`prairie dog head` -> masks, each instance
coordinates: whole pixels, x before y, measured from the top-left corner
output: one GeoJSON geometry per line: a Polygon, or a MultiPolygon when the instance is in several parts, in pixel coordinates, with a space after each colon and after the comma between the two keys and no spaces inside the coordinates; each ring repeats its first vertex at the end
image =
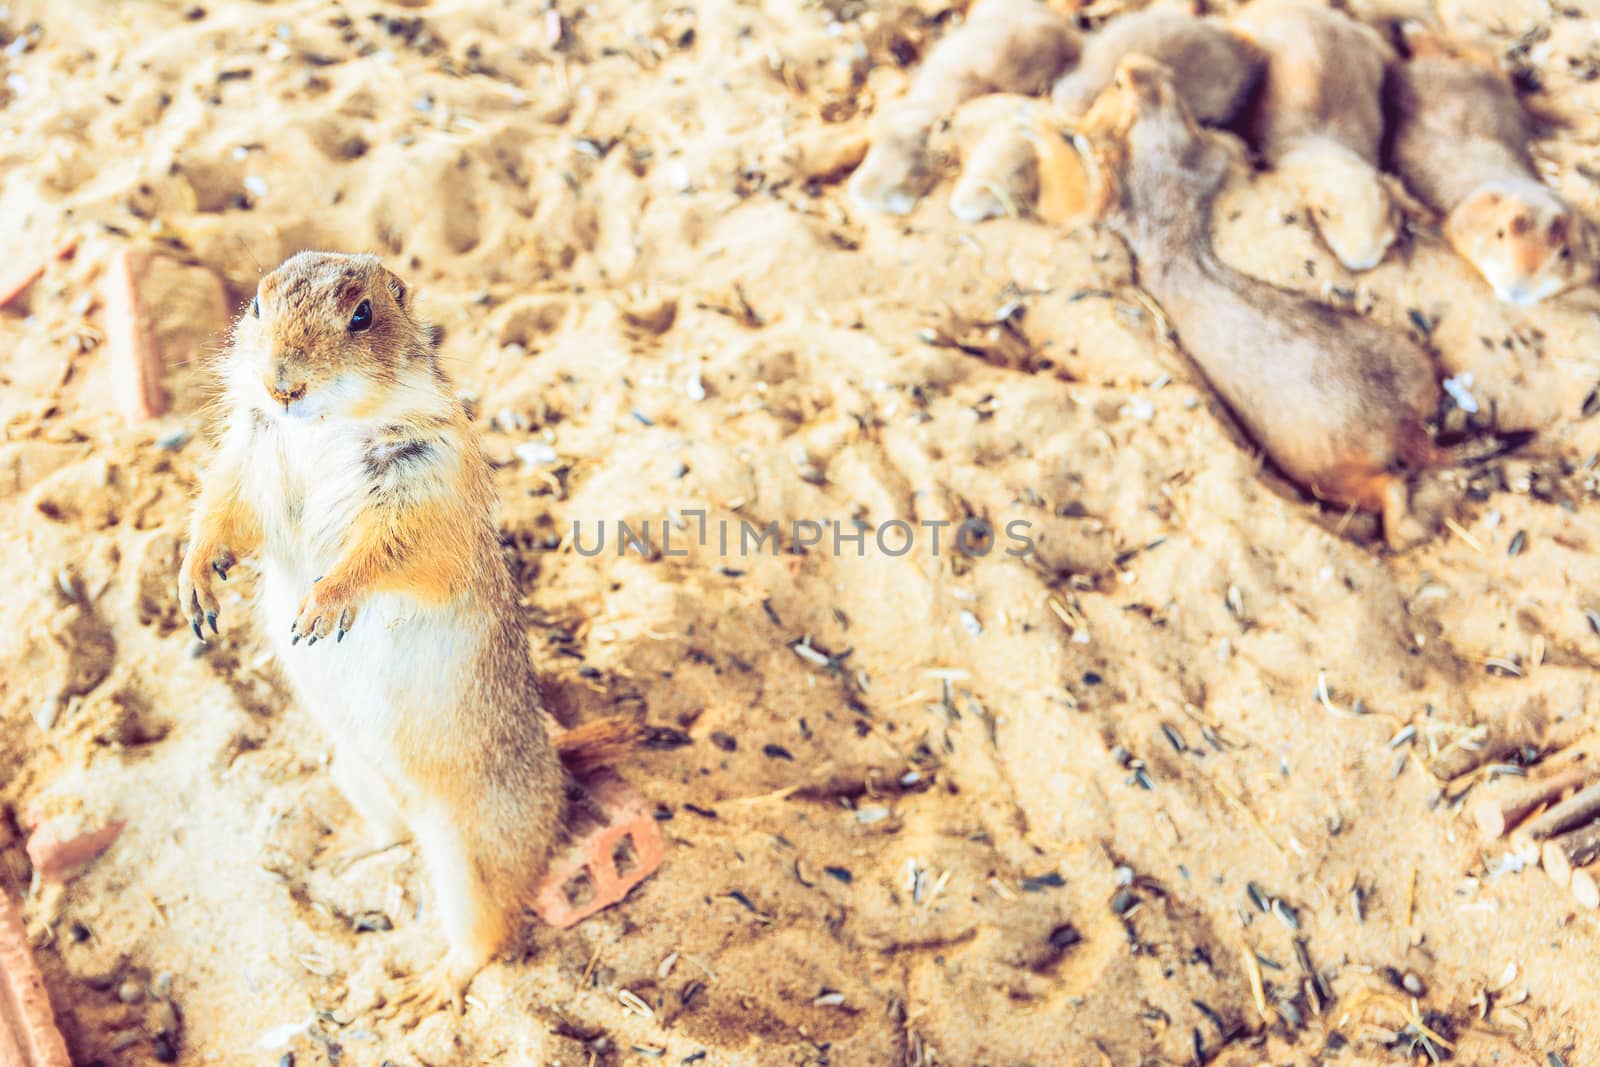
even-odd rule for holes
{"type": "Polygon", "coordinates": [[[1136,53],[1122,58],[1111,85],[1100,94],[1078,127],[1078,133],[1090,147],[1099,186],[1094,196],[1098,214],[1118,210],[1145,214],[1152,225],[1166,225],[1156,220],[1173,220],[1221,188],[1238,153],[1204,133],[1177,92],[1171,71],[1165,65],[1136,53]]]}
{"type": "Polygon", "coordinates": [[[1072,131],[1073,124],[1047,104],[1035,109],[1027,135],[1034,155],[1037,196],[1034,213],[1039,220],[1052,225],[1071,226],[1103,217],[1109,212],[1120,189],[1102,173],[1102,165],[1110,155],[1085,135],[1072,131]]]}
{"type": "Polygon", "coordinates": [[[1444,229],[1449,243],[1478,270],[1502,301],[1524,307],[1593,279],[1595,271],[1594,234],[1590,224],[1545,186],[1532,180],[1484,185],[1455,207],[1446,219],[1444,229]]]}
{"type": "Polygon", "coordinates": [[[1138,119],[1177,114],[1192,127],[1192,120],[1178,102],[1171,70],[1156,60],[1137,54],[1129,54],[1120,61],[1110,86],[1100,94],[1084,114],[1079,127],[1085,134],[1124,137],[1138,119]]]}
{"type": "Polygon", "coordinates": [[[235,326],[230,386],[270,417],[307,421],[377,418],[408,385],[432,385],[436,367],[429,332],[410,317],[407,286],[374,256],[303,252],[290,258],[260,281],[256,297],[235,326]]]}
{"type": "Polygon", "coordinates": [[[863,211],[908,216],[937,179],[937,163],[929,147],[929,137],[939,116],[931,107],[913,103],[903,103],[881,114],[872,125],[872,144],[865,157],[852,175],[847,186],[851,199],[863,211]]]}
{"type": "Polygon", "coordinates": [[[964,222],[975,223],[991,218],[1026,215],[1034,210],[1039,190],[1039,166],[1037,153],[1026,128],[1017,122],[1000,124],[986,132],[963,161],[962,172],[951,193],[950,208],[953,214],[964,222]]]}
{"type": "Polygon", "coordinates": [[[1345,267],[1353,271],[1365,271],[1378,265],[1396,238],[1402,216],[1385,180],[1372,164],[1337,144],[1315,144],[1291,152],[1280,163],[1280,169],[1295,181],[1313,224],[1323,241],[1345,267]]]}

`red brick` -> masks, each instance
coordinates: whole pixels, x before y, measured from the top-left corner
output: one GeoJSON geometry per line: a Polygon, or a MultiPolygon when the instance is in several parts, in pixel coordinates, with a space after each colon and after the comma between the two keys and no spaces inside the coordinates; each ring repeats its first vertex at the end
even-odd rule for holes
{"type": "Polygon", "coordinates": [[[533,910],[548,924],[562,930],[624,899],[628,893],[658,869],[664,857],[664,844],[659,824],[642,799],[622,780],[610,772],[600,772],[583,783],[589,796],[606,817],[605,823],[574,841],[568,852],[553,864],[532,902],[533,910]],[[567,888],[585,874],[592,888],[592,896],[575,903],[568,897],[567,888]],[[633,864],[625,874],[618,871],[614,854],[625,842],[632,845],[633,864]]]}
{"type": "MultiPolygon", "coordinates": [[[[8,306],[44,275],[48,265],[48,261],[36,263],[11,274],[0,281],[0,309],[8,306]]],[[[61,260],[71,258],[77,247],[76,239],[70,239],[57,247],[52,254],[52,259],[61,260]]]]}
{"type": "Polygon", "coordinates": [[[56,1027],[47,992],[30,947],[21,917],[7,893],[0,889],[0,1067],[72,1067],[65,1045],[56,1027]]]}
{"type": "Polygon", "coordinates": [[[42,880],[65,882],[82,867],[103,853],[113,844],[126,824],[122,821],[112,821],[103,826],[85,831],[69,816],[44,821],[31,832],[26,845],[26,850],[35,872],[42,880]]]}
{"type": "Polygon", "coordinates": [[[0,308],[4,308],[21,296],[31,285],[42,277],[45,272],[45,264],[37,263],[30,267],[16,272],[0,280],[0,308]]]}
{"type": "Polygon", "coordinates": [[[113,379],[113,391],[118,405],[129,420],[137,422],[158,416],[166,410],[166,399],[161,387],[162,365],[140,298],[138,279],[147,265],[148,257],[135,249],[122,249],[115,254],[107,265],[102,280],[102,299],[104,307],[105,347],[113,379]]]}

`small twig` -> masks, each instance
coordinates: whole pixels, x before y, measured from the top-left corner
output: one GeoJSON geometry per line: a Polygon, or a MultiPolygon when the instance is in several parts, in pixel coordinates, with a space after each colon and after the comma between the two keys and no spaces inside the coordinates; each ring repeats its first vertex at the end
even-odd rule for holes
{"type": "Polygon", "coordinates": [[[1218,783],[1208,778],[1207,780],[1222,797],[1243,811],[1255,828],[1281,859],[1287,859],[1285,851],[1276,841],[1267,830],[1265,826],[1243,800],[1235,795],[1218,783]]]}

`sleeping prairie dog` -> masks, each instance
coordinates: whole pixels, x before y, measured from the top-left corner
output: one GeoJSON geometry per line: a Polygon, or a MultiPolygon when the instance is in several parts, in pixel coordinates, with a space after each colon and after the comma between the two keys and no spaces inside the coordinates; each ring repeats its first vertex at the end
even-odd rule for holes
{"type": "Polygon", "coordinates": [[[864,211],[907,216],[939,178],[940,162],[931,150],[930,139],[940,116],[929,106],[900,101],[873,117],[870,126],[871,145],[847,184],[849,196],[864,211]]]}
{"type": "Polygon", "coordinates": [[[1426,427],[1441,403],[1437,373],[1428,353],[1404,337],[1354,313],[1338,310],[1243,274],[1222,262],[1211,248],[1211,219],[1215,200],[1237,160],[1228,149],[1200,130],[1182,102],[1169,70],[1145,57],[1130,56],[1119,66],[1113,83],[1086,116],[1081,129],[1107,161],[1105,171],[1113,186],[1105,217],[1127,239],[1136,259],[1139,281],[1159,302],[1187,353],[1245,429],[1285,474],[1322,500],[1379,512],[1391,547],[1400,548],[1425,532],[1410,512],[1407,473],[1471,457],[1469,450],[1440,448],[1426,427]]]}
{"type": "Polygon", "coordinates": [[[937,42],[913,77],[911,88],[905,98],[887,105],[873,122],[873,145],[847,185],[852,199],[866,211],[907,215],[937,179],[937,164],[929,152],[928,141],[932,127],[969,99],[994,92],[1033,95],[1043,92],[1078,54],[1079,35],[1068,20],[1039,0],[978,0],[962,25],[937,42]]]}
{"type": "Polygon", "coordinates": [[[1229,124],[1242,110],[1259,80],[1263,59],[1255,46],[1230,32],[1226,25],[1215,19],[1198,17],[1181,9],[1154,8],[1114,18],[1084,41],[1078,66],[1058,80],[1052,90],[1053,101],[1069,119],[1083,115],[1112,80],[1122,58],[1137,53],[1167,65],[1192,113],[1205,124],[1229,124]]]}
{"type": "Polygon", "coordinates": [[[428,868],[450,951],[428,975],[407,979],[397,1003],[419,1011],[459,999],[470,979],[503,945],[565,832],[572,769],[594,765],[627,746],[633,729],[611,720],[579,728],[552,745],[520,615],[518,593],[499,546],[490,468],[437,360],[430,329],[414,318],[407,286],[374,257],[302,252],[262,279],[249,311],[238,320],[222,368],[226,420],[219,448],[204,478],[178,583],[182,609],[199,635],[204,620],[215,632],[220,609],[211,584],[248,556],[260,562],[259,618],[302,705],[334,740],[334,780],[364,818],[375,849],[413,836],[428,868]]]}
{"type": "Polygon", "coordinates": [[[1478,271],[1502,301],[1526,306],[1594,279],[1597,259],[1594,227],[1540,179],[1528,149],[1531,139],[1528,119],[1508,79],[1484,59],[1453,52],[1436,39],[1412,32],[1413,57],[1394,66],[1387,92],[1391,116],[1390,152],[1394,168],[1419,200],[1444,216],[1444,233],[1450,245],[1478,271]]]}
{"type": "Polygon", "coordinates": [[[1099,219],[1107,212],[1114,185],[1104,172],[1107,161],[1097,145],[1077,132],[1079,123],[1066,117],[1059,109],[1046,105],[1033,108],[1028,136],[1034,154],[1037,190],[1034,213],[1039,221],[1062,228],[1070,228],[1099,219]]]}
{"type": "Polygon", "coordinates": [[[951,123],[950,131],[962,149],[961,173],[950,194],[950,209],[960,220],[973,223],[999,217],[1033,217],[1060,224],[1087,220],[1088,171],[1058,129],[1063,125],[1048,102],[1012,94],[989,94],[962,105],[951,123]],[[1056,150],[1067,158],[1055,159],[1056,150]]]}
{"type": "Polygon", "coordinates": [[[1267,61],[1248,124],[1252,140],[1268,164],[1291,178],[1300,192],[1316,230],[1338,259],[1350,270],[1366,270],[1378,265],[1399,231],[1401,215],[1379,166],[1384,130],[1382,99],[1385,74],[1395,55],[1375,30],[1309,0],[1254,0],[1232,20],[1235,31],[1261,48],[1267,61]]]}
{"type": "Polygon", "coordinates": [[[1079,55],[1081,37],[1070,21],[1039,0],[977,0],[962,25],[938,41],[916,73],[907,99],[930,106],[946,116],[962,103],[979,95],[1004,92],[1032,96],[1043,93],[1079,55]]]}
{"type": "Polygon", "coordinates": [[[952,120],[950,130],[961,149],[961,172],[950,193],[950,211],[963,221],[973,223],[997,217],[1026,217],[1033,213],[1039,193],[1037,157],[1030,134],[1038,101],[1013,94],[987,94],[963,104],[952,120]]]}

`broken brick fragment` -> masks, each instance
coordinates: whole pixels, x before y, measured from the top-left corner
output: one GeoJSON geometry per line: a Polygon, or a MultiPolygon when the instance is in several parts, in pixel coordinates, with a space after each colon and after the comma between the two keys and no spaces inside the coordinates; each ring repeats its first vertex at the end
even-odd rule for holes
{"type": "Polygon", "coordinates": [[[533,909],[547,924],[562,930],[625,898],[629,892],[657,870],[664,856],[664,844],[659,824],[640,796],[624,781],[611,772],[601,772],[583,782],[585,797],[578,806],[604,817],[601,823],[578,831],[568,851],[553,863],[532,902],[533,909]]]}
{"type": "Polygon", "coordinates": [[[7,893],[0,888],[0,1067],[72,1067],[63,1039],[55,1024],[53,1013],[41,974],[34,959],[21,916],[7,893]]]}
{"type": "MultiPolygon", "coordinates": [[[[68,815],[44,821],[33,830],[27,841],[26,850],[36,875],[45,881],[64,882],[84,866],[107,850],[115,841],[126,824],[119,819],[93,829],[83,829],[78,821],[68,815]]],[[[0,1067],[7,1067],[1,1059],[0,1067]]]]}

